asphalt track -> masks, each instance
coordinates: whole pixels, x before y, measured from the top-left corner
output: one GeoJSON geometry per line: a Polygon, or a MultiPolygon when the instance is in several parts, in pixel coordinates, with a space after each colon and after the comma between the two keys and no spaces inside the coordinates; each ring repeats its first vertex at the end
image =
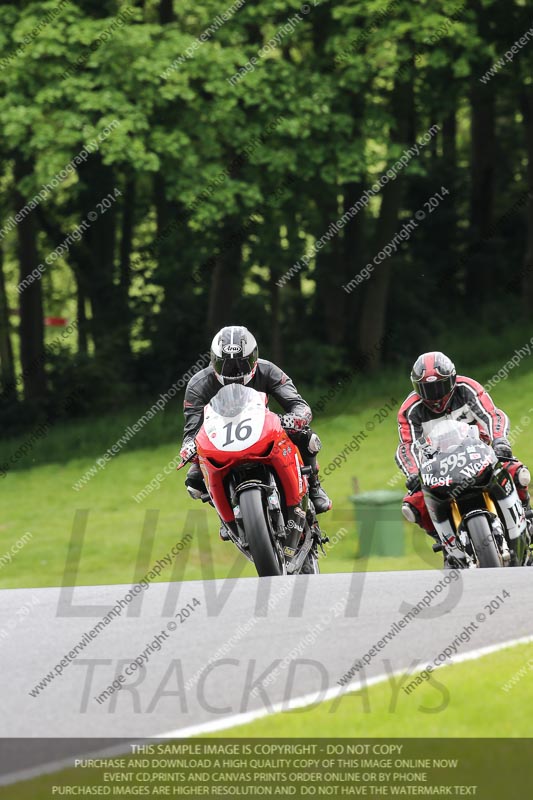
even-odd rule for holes
{"type": "MultiPolygon", "coordinates": [[[[88,643],[82,652],[34,697],[29,694],[131,586],[78,587],[74,590],[72,604],[101,608],[68,612],[57,588],[0,591],[0,646],[2,673],[0,692],[0,783],[10,782],[10,775],[102,747],[107,739],[142,740],[152,736],[187,735],[242,714],[288,707],[291,700],[305,696],[321,700],[353,666],[354,662],[366,655],[364,671],[352,671],[352,680],[374,681],[381,675],[425,667],[455,643],[454,657],[533,634],[533,569],[493,569],[450,573],[438,571],[367,573],[154,584],[88,643]],[[143,651],[150,657],[146,665],[125,680],[120,689],[99,703],[96,699],[143,651]],[[426,596],[424,610],[400,626],[399,621],[426,596]],[[14,739],[34,738],[34,747],[20,747],[14,739]],[[146,652],[158,634],[162,649],[146,652]],[[389,632],[385,645],[368,653],[389,632]],[[189,615],[174,616],[188,605],[189,615]],[[93,743],[76,741],[94,736],[93,743]]],[[[355,729],[342,735],[359,735],[355,729]]]]}

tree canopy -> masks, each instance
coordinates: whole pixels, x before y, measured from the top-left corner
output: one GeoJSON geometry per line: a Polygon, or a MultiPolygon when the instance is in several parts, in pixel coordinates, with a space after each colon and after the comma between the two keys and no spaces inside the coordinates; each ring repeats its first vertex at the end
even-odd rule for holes
{"type": "Polygon", "coordinates": [[[474,297],[480,325],[495,328],[507,317],[528,319],[533,307],[533,22],[526,0],[338,0],[237,0],[222,7],[218,0],[149,0],[127,3],[114,0],[35,0],[0,5],[0,356],[3,417],[9,422],[36,414],[81,385],[71,411],[123,403],[133,395],[168,386],[198,359],[221,324],[246,324],[256,333],[262,354],[280,362],[300,380],[325,383],[346,374],[363,355],[367,368],[406,358],[432,337],[468,321],[474,297]]]}

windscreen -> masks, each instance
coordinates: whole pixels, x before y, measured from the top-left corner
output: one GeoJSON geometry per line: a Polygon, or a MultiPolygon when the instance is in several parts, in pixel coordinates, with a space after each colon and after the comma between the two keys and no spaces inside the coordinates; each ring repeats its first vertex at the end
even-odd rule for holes
{"type": "Polygon", "coordinates": [[[446,452],[458,446],[466,439],[479,438],[479,428],[475,425],[470,425],[465,422],[459,422],[455,420],[441,420],[431,430],[426,440],[429,445],[435,450],[439,452],[446,452]]]}
{"type": "Polygon", "coordinates": [[[230,384],[221,388],[217,394],[210,402],[211,408],[218,414],[224,417],[235,417],[248,405],[257,403],[260,397],[254,389],[240,384],[230,384]]]}

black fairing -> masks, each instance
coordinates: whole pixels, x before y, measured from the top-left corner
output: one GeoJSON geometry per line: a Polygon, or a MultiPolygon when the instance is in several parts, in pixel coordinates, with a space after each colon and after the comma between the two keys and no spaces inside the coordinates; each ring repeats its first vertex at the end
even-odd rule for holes
{"type": "Polygon", "coordinates": [[[458,446],[443,453],[437,453],[430,459],[424,462],[420,472],[425,501],[429,511],[439,521],[443,521],[448,517],[450,500],[455,499],[468,507],[468,500],[478,498],[473,507],[479,504],[479,492],[488,491],[495,499],[506,496],[505,486],[502,482],[508,480],[508,474],[500,465],[491,447],[477,439],[468,437],[458,446]]]}

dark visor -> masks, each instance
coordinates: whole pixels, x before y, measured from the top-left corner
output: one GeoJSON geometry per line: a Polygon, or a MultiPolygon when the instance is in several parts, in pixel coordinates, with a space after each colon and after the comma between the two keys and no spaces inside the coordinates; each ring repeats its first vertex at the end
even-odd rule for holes
{"type": "Polygon", "coordinates": [[[229,357],[217,358],[214,365],[215,371],[222,377],[232,379],[241,378],[247,375],[252,371],[253,365],[253,358],[250,356],[249,358],[241,357],[229,357]]]}
{"type": "Polygon", "coordinates": [[[418,393],[424,400],[433,401],[438,401],[443,399],[453,390],[453,380],[452,376],[447,376],[434,381],[421,381],[417,382],[417,389],[418,393]]]}

